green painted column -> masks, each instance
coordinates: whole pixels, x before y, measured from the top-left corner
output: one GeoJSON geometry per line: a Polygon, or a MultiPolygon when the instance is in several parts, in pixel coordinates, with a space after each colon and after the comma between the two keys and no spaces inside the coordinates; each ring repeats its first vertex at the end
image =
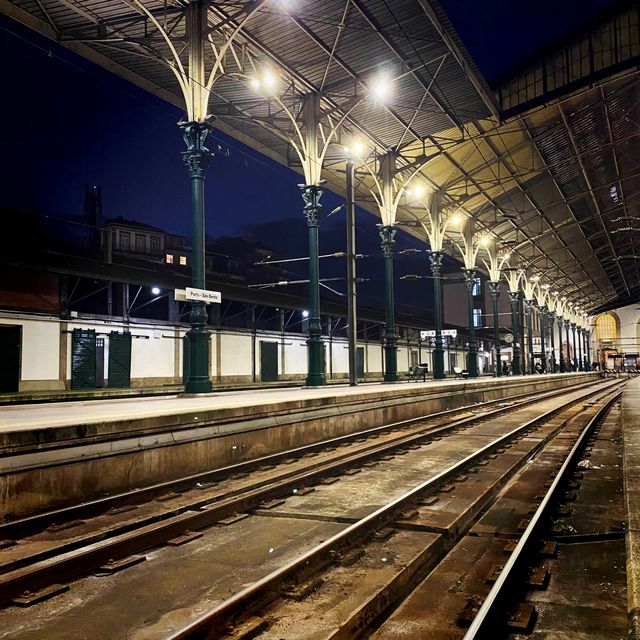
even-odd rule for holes
{"type": "Polygon", "coordinates": [[[573,339],[573,363],[572,363],[576,370],[580,369],[579,365],[578,354],[577,344],[576,337],[576,327],[575,323],[571,323],[571,327],[573,339]]]}
{"type": "Polygon", "coordinates": [[[385,328],[383,340],[384,344],[384,382],[394,382],[398,381],[397,368],[397,334],[395,328],[394,303],[393,247],[395,240],[396,229],[392,226],[382,226],[380,229],[381,245],[384,257],[385,271],[385,328]]]}
{"type": "Polygon", "coordinates": [[[309,330],[307,342],[308,362],[308,372],[306,382],[306,386],[317,386],[324,385],[326,381],[324,369],[324,344],[321,338],[320,297],[319,272],[319,217],[323,211],[319,201],[324,190],[318,185],[304,185],[300,187],[303,200],[305,204],[304,211],[308,227],[309,255],[309,330]]]}
{"type": "Polygon", "coordinates": [[[559,333],[558,331],[559,339],[559,367],[560,373],[566,372],[566,366],[563,351],[563,340],[562,336],[563,322],[563,318],[559,315],[558,320],[559,333]]]}
{"type": "MultiPolygon", "coordinates": [[[[212,128],[208,123],[192,121],[181,125],[187,149],[182,155],[191,179],[192,203],[192,287],[201,289],[205,289],[205,221],[204,188],[205,174],[213,154],[206,148],[205,143],[212,128]]],[[[187,359],[188,369],[185,373],[185,393],[203,393],[212,391],[212,385],[209,375],[209,343],[210,333],[206,326],[208,318],[205,303],[201,301],[192,301],[189,319],[191,327],[186,336],[187,359]]]]}
{"type": "Polygon", "coordinates": [[[591,335],[591,331],[585,330],[585,347],[587,362],[588,367],[587,368],[588,372],[592,370],[591,365],[592,364],[590,347],[591,347],[590,341],[591,335]]]}
{"type": "Polygon", "coordinates": [[[529,360],[527,369],[530,374],[535,374],[535,369],[533,345],[533,300],[525,300],[525,304],[527,323],[528,351],[528,358],[529,360]]]}
{"type": "Polygon", "coordinates": [[[555,312],[551,311],[548,316],[551,344],[551,355],[550,364],[552,373],[557,373],[557,367],[555,353],[555,312]]]}
{"type": "Polygon", "coordinates": [[[542,306],[540,309],[540,327],[541,349],[541,361],[542,369],[546,374],[547,368],[546,347],[545,342],[545,338],[547,319],[546,306],[542,306]]]}
{"type": "Polygon", "coordinates": [[[580,327],[576,327],[578,338],[578,367],[580,371],[585,371],[583,358],[582,339],[582,330],[580,327]]]}
{"type": "Polygon", "coordinates": [[[467,356],[467,369],[469,373],[469,377],[473,378],[478,377],[477,347],[473,308],[473,290],[476,272],[472,269],[465,269],[464,273],[467,290],[468,314],[469,346],[469,350],[467,356]]]}
{"type": "Polygon", "coordinates": [[[520,375],[522,372],[521,366],[520,345],[520,333],[518,329],[519,325],[519,292],[510,292],[509,295],[511,307],[511,320],[513,339],[513,349],[512,370],[514,375],[520,375]]]}
{"type": "Polygon", "coordinates": [[[502,370],[499,327],[498,301],[500,290],[500,286],[499,282],[489,282],[490,293],[492,300],[493,319],[494,329],[495,359],[495,377],[502,377],[502,370]]]}
{"type": "Polygon", "coordinates": [[[433,375],[434,379],[445,379],[444,360],[444,354],[442,336],[442,303],[441,280],[441,273],[443,254],[437,251],[430,253],[429,257],[433,278],[434,302],[435,340],[435,346],[433,352],[433,375]]]}
{"type": "Polygon", "coordinates": [[[566,371],[573,371],[573,365],[571,355],[570,324],[571,326],[570,320],[564,320],[566,336],[567,354],[565,365],[566,371]]]}

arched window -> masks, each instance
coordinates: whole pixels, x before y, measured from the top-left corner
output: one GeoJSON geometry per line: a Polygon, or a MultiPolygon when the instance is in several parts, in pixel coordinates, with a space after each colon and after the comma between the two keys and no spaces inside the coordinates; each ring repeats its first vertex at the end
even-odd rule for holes
{"type": "Polygon", "coordinates": [[[610,314],[602,314],[596,318],[596,340],[601,343],[607,343],[614,344],[618,338],[618,333],[616,319],[610,314]]]}

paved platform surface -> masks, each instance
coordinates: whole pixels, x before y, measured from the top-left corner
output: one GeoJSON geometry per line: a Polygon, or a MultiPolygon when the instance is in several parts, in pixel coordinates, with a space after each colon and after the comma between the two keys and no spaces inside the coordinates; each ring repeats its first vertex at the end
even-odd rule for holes
{"type": "Polygon", "coordinates": [[[627,384],[622,400],[624,449],[623,454],[624,487],[627,529],[626,540],[627,566],[627,581],[629,632],[628,639],[633,640],[640,640],[640,378],[636,378],[627,384]]]}
{"type": "MultiPolygon", "coordinates": [[[[199,394],[194,396],[174,395],[155,397],[91,400],[74,402],[26,404],[0,407],[0,433],[25,430],[98,423],[191,413],[195,411],[206,411],[256,406],[308,400],[359,397],[374,397],[383,392],[407,392],[411,390],[445,390],[449,388],[473,388],[526,380],[542,381],[546,378],[559,378],[559,373],[533,376],[511,376],[507,378],[482,377],[474,380],[449,379],[423,382],[401,382],[390,384],[364,383],[354,387],[344,385],[316,388],[280,388],[199,394]]],[[[577,376],[590,374],[573,373],[577,376]]]]}

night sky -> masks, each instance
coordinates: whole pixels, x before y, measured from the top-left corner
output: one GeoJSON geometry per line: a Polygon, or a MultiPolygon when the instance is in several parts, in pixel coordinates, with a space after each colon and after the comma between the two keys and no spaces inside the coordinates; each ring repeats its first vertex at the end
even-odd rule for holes
{"type": "MultiPolygon", "coordinates": [[[[0,206],[67,217],[82,215],[84,184],[102,185],[104,216],[121,216],[152,224],[179,234],[190,236],[189,181],[180,154],[184,146],[176,124],[183,112],[107,72],[7,18],[0,15],[0,54],[3,60],[2,132],[0,146],[0,206]]],[[[285,257],[306,254],[306,236],[300,196],[297,187],[300,176],[219,132],[215,138],[230,154],[215,157],[206,184],[207,232],[214,237],[251,233],[285,257]]],[[[615,3],[603,0],[540,0],[536,2],[441,0],[443,7],[489,83],[535,53],[589,22],[599,11],[615,3]]],[[[337,216],[321,223],[321,252],[343,250],[343,216],[337,216]]],[[[358,251],[373,251],[378,244],[374,217],[359,211],[361,227],[358,251]]],[[[327,211],[343,201],[329,192],[322,199],[327,211]]],[[[415,245],[415,241],[404,237],[400,246],[415,245]]]]}

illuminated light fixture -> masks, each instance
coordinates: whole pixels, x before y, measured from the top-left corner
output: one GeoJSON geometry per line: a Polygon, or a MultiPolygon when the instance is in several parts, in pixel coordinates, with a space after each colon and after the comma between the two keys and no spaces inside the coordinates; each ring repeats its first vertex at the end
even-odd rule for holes
{"type": "Polygon", "coordinates": [[[423,197],[425,193],[425,189],[423,186],[419,185],[413,189],[413,195],[417,197],[423,197]]]}
{"type": "Polygon", "coordinates": [[[250,86],[255,89],[258,89],[260,86],[260,81],[256,78],[252,78],[250,81],[250,86]]]}
{"type": "Polygon", "coordinates": [[[308,318],[309,314],[309,311],[307,310],[303,310],[302,313],[303,318],[308,318]]]}
{"type": "Polygon", "coordinates": [[[271,71],[266,71],[263,76],[263,81],[266,86],[271,88],[275,86],[277,82],[277,78],[276,77],[271,71]]]}
{"type": "Polygon", "coordinates": [[[489,245],[490,241],[490,238],[487,236],[482,236],[480,240],[480,244],[485,247],[489,245]]]}
{"type": "Polygon", "coordinates": [[[461,224],[462,220],[462,216],[461,216],[458,214],[454,214],[451,219],[451,224],[455,225],[457,226],[461,224]]]}
{"type": "Polygon", "coordinates": [[[360,142],[356,141],[352,145],[348,146],[344,146],[344,153],[349,156],[353,157],[357,157],[362,156],[365,150],[365,146],[360,142]]]}
{"type": "Polygon", "coordinates": [[[161,293],[161,289],[159,287],[155,286],[153,288],[152,286],[151,292],[152,294],[157,296],[158,295],[161,293]]]}
{"type": "Polygon", "coordinates": [[[369,88],[370,95],[378,102],[385,102],[390,95],[391,91],[391,80],[387,74],[382,74],[372,82],[369,88]]]}
{"type": "Polygon", "coordinates": [[[559,292],[557,291],[553,291],[552,290],[551,295],[556,296],[557,296],[559,292]]]}
{"type": "Polygon", "coordinates": [[[541,288],[542,288],[546,290],[548,290],[549,289],[551,285],[547,283],[543,284],[542,283],[541,288]]]}
{"type": "Polygon", "coordinates": [[[507,259],[509,259],[511,255],[511,254],[512,253],[508,252],[504,254],[504,258],[507,259]]]}
{"type": "Polygon", "coordinates": [[[534,275],[530,277],[530,281],[533,282],[537,282],[540,278],[540,276],[536,275],[534,275]]]}

